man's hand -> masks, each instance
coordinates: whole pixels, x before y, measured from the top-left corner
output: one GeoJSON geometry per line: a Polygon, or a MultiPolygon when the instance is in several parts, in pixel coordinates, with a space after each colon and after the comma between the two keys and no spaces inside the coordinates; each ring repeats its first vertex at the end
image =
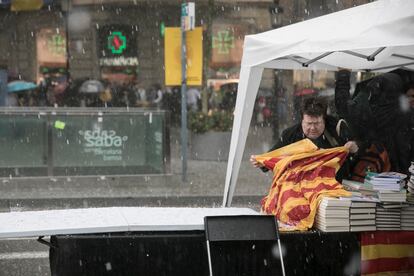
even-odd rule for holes
{"type": "Polygon", "coordinates": [[[343,146],[346,147],[349,151],[351,153],[355,153],[357,152],[359,148],[355,141],[349,141],[343,146]]]}
{"type": "Polygon", "coordinates": [[[261,167],[260,163],[256,161],[256,155],[251,155],[250,157],[250,161],[254,167],[258,168],[261,167]]]}

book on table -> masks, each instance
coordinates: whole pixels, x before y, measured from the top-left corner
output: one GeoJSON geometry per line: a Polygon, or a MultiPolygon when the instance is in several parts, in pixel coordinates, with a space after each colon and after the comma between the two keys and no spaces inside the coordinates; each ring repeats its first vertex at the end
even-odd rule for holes
{"type": "Polygon", "coordinates": [[[377,212],[376,217],[377,220],[384,219],[399,219],[402,217],[398,214],[396,215],[392,214],[394,215],[386,214],[378,214],[377,212]]]}
{"type": "Polygon", "coordinates": [[[350,226],[361,225],[374,225],[376,224],[376,220],[374,219],[350,219],[350,223],[349,221],[350,226]]]}
{"type": "Polygon", "coordinates": [[[346,179],[342,180],[342,182],[343,187],[347,190],[360,193],[362,195],[366,195],[375,196],[377,192],[374,190],[373,189],[372,185],[364,183],[346,179]]]}
{"type": "Polygon", "coordinates": [[[375,231],[376,229],[376,225],[353,225],[355,226],[350,226],[350,231],[352,232],[369,231],[375,231]]]}
{"type": "Polygon", "coordinates": [[[401,211],[401,207],[402,208],[410,206],[405,202],[381,202],[381,203],[377,205],[377,209],[380,209],[385,210],[390,212],[394,211],[393,210],[397,212],[401,211]]]}
{"type": "Polygon", "coordinates": [[[399,225],[397,226],[384,226],[378,225],[376,227],[378,232],[379,231],[394,231],[403,230],[399,225]]]}
{"type": "Polygon", "coordinates": [[[317,225],[317,227],[316,228],[324,232],[349,232],[349,226],[327,226],[317,225]]]}
{"type": "Polygon", "coordinates": [[[364,220],[369,219],[367,220],[374,219],[375,219],[376,215],[375,213],[364,213],[360,214],[350,214],[350,220],[364,220]]]}
{"type": "Polygon", "coordinates": [[[321,216],[322,215],[326,217],[331,217],[333,218],[338,217],[342,217],[349,218],[349,209],[344,210],[342,209],[318,209],[317,213],[318,212],[321,216]]]}
{"type": "Polygon", "coordinates": [[[378,222],[388,223],[399,222],[401,221],[401,217],[383,217],[377,216],[375,220],[378,222]]]}
{"type": "Polygon", "coordinates": [[[398,191],[405,187],[405,179],[407,176],[403,174],[395,172],[379,173],[368,172],[364,180],[364,183],[369,186],[370,184],[373,190],[387,190],[398,191]]]}
{"type": "Polygon", "coordinates": [[[401,228],[404,230],[414,230],[414,205],[411,205],[401,208],[401,228]]]}
{"type": "Polygon", "coordinates": [[[352,202],[348,199],[342,199],[330,197],[323,197],[321,200],[317,210],[314,226],[318,229],[325,232],[340,232],[349,231],[349,209],[352,202]]]}
{"type": "Polygon", "coordinates": [[[330,207],[350,207],[351,205],[351,200],[350,200],[346,198],[339,198],[327,197],[323,197],[319,205],[321,206],[330,207]]]}
{"type": "Polygon", "coordinates": [[[378,198],[379,198],[381,202],[397,202],[406,203],[406,190],[404,189],[400,191],[379,191],[378,194],[378,198]]]}
{"type": "Polygon", "coordinates": [[[366,201],[354,201],[352,200],[351,204],[351,208],[375,208],[376,206],[376,202],[366,201]]]}
{"type": "Polygon", "coordinates": [[[351,214],[375,214],[376,210],[376,208],[351,208],[349,209],[350,213],[351,214]]]}
{"type": "Polygon", "coordinates": [[[373,179],[381,181],[402,181],[406,179],[407,177],[407,175],[402,173],[396,172],[384,172],[380,173],[372,172],[367,172],[365,179],[369,179],[369,180],[373,179]]]}
{"type": "Polygon", "coordinates": [[[349,222],[348,219],[343,218],[339,219],[325,219],[322,217],[317,217],[315,221],[316,221],[316,224],[324,226],[349,226],[349,222]]]}

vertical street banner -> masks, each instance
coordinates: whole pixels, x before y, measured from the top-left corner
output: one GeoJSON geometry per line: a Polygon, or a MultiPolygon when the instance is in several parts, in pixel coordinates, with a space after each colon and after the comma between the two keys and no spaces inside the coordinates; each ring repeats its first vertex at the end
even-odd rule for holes
{"type": "MultiPolygon", "coordinates": [[[[29,0],[31,1],[25,0],[14,0],[12,1],[11,2],[11,11],[30,11],[37,10],[41,9],[44,3],[49,1],[39,0],[29,0]]],[[[4,2],[5,1],[0,1],[0,2],[4,2]]]]}
{"type": "MultiPolygon", "coordinates": [[[[181,31],[179,27],[167,27],[165,30],[165,43],[164,47],[165,51],[164,58],[165,56],[165,85],[170,86],[181,85],[181,31]]],[[[197,86],[202,85],[202,27],[196,27],[195,29],[186,33],[187,37],[186,39],[187,55],[187,85],[197,86]]]]}

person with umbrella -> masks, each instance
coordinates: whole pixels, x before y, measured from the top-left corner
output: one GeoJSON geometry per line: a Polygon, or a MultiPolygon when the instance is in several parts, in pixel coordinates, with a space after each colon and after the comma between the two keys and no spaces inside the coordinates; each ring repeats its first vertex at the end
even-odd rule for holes
{"type": "Polygon", "coordinates": [[[107,106],[110,101],[111,103],[112,97],[111,91],[108,85],[106,86],[99,80],[86,80],[80,86],[78,91],[81,96],[81,100],[80,105],[82,107],[98,107],[107,106]]]}
{"type": "Polygon", "coordinates": [[[33,90],[37,89],[37,85],[35,83],[19,80],[14,80],[16,81],[9,82],[7,86],[8,96],[7,95],[6,105],[11,107],[14,106],[34,106],[35,104],[35,100],[32,94],[33,90]]]}

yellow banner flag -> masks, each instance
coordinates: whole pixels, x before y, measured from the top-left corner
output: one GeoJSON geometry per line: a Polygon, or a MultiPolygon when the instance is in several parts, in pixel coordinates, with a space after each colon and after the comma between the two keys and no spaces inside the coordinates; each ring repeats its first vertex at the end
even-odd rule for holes
{"type": "Polygon", "coordinates": [[[13,0],[11,4],[11,11],[22,11],[39,10],[43,5],[43,0],[13,0]]]}
{"type": "MultiPolygon", "coordinates": [[[[181,85],[181,32],[180,27],[167,27],[165,30],[165,43],[164,47],[165,51],[165,85],[169,86],[172,85],[181,85]]],[[[194,30],[186,32],[187,66],[187,85],[202,85],[202,28],[197,26],[194,30]]]]}

